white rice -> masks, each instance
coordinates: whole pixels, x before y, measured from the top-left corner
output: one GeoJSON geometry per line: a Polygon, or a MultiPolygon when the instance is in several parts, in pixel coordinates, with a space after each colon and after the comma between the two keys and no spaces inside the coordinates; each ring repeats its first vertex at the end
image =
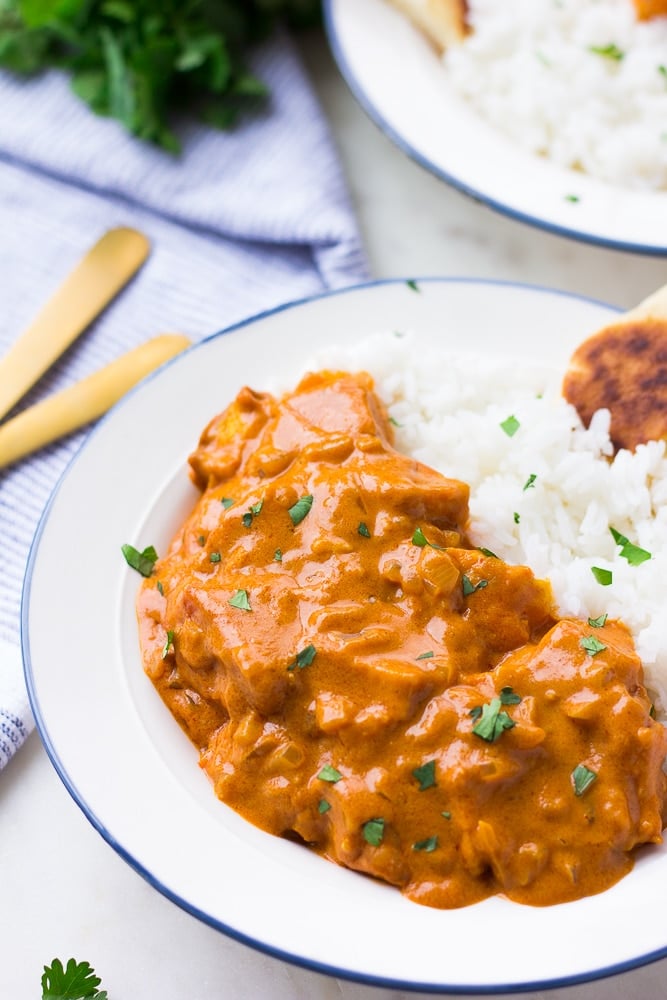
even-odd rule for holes
{"type": "Polygon", "coordinates": [[[443,58],[451,84],[483,117],[527,150],[546,156],[563,166],[582,170],[604,180],[627,187],[667,190],[667,16],[638,23],[632,0],[484,0],[468,0],[472,32],[462,45],[450,49],[443,58]]]}
{"type": "Polygon", "coordinates": [[[396,446],[448,476],[466,481],[471,486],[471,540],[509,562],[529,565],[537,576],[550,579],[561,616],[597,617],[604,613],[624,621],[632,632],[652,691],[663,711],[667,708],[667,616],[664,611],[667,588],[667,456],[664,442],[651,442],[632,453],[622,450],[612,459],[608,410],[599,410],[586,430],[575,411],[560,395],[561,374],[553,370],[465,354],[431,353],[416,348],[411,335],[381,334],[361,342],[353,349],[331,348],[310,361],[307,367],[369,371],[396,427],[396,446]],[[641,565],[631,565],[621,554],[609,530],[611,526],[653,556],[641,565]],[[591,567],[611,570],[614,582],[605,587],[596,580],[591,567]],[[520,425],[511,437],[499,425],[512,415],[520,425]],[[525,488],[530,476],[536,476],[532,486],[525,488]]]}

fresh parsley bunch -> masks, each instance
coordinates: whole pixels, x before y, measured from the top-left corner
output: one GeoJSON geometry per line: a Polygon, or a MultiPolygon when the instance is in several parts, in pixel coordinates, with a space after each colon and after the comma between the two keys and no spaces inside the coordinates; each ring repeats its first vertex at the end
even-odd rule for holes
{"type": "Polygon", "coordinates": [[[54,66],[69,71],[75,93],[99,115],[115,117],[133,134],[175,153],[180,146],[168,123],[172,112],[180,108],[194,109],[208,122],[223,128],[231,125],[241,111],[267,96],[264,84],[247,69],[245,55],[249,45],[267,36],[281,19],[297,26],[316,22],[319,15],[319,0],[0,0],[0,66],[21,74],[32,74],[54,66]]]}

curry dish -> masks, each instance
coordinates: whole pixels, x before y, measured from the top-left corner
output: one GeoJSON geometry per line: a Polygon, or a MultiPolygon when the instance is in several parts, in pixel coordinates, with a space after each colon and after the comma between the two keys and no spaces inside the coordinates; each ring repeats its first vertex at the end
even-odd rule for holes
{"type": "Polygon", "coordinates": [[[662,764],[667,752],[667,731],[655,720],[631,637],[623,624],[606,620],[556,620],[549,584],[471,545],[466,536],[468,488],[393,450],[391,425],[367,375],[324,372],[308,376],[282,400],[244,388],[230,407],[210,423],[189,463],[202,496],[138,595],[138,616],[144,667],[165,703],[196,746],[219,798],[263,830],[304,842],[326,858],[397,885],[409,898],[434,907],[457,908],[498,892],[523,903],[546,905],[602,891],[629,870],[636,845],[660,842],[666,793],[662,764]]]}

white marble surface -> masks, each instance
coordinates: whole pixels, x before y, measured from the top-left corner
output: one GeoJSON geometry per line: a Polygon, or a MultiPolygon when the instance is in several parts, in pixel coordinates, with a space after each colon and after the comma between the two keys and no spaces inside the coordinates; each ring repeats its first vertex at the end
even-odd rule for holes
{"type": "MultiPolygon", "coordinates": [[[[137,876],[95,832],[66,792],[34,733],[17,757],[0,776],[0,882],[2,898],[0,997],[24,1000],[40,996],[41,967],[54,957],[86,959],[96,968],[112,1000],[378,1000],[400,1000],[411,995],[336,980],[281,963],[219,934],[169,903],[137,876]]],[[[375,277],[438,275],[484,276],[553,286],[628,307],[667,280],[667,260],[635,257],[573,243],[512,222],[450,190],[404,157],[375,128],[353,101],[330,59],[322,39],[315,34],[303,42],[304,54],[340,145],[367,244],[372,272],[375,277]]],[[[547,995],[554,1000],[619,1000],[667,997],[667,960],[609,980],[525,996],[533,999],[547,995]]]]}

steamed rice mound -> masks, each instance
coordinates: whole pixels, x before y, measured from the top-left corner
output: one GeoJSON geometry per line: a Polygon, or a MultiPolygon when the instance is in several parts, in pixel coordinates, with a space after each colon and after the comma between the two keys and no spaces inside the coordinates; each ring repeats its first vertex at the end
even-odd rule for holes
{"type": "Polygon", "coordinates": [[[624,621],[633,633],[650,688],[664,717],[667,709],[667,617],[663,613],[667,576],[667,457],[664,441],[639,446],[634,453],[622,450],[614,456],[609,436],[610,412],[599,410],[586,430],[573,407],[560,396],[560,373],[548,368],[443,352],[428,354],[408,335],[382,334],[360,343],[354,350],[333,348],[312,359],[309,366],[369,371],[395,425],[396,447],[449,476],[470,484],[470,538],[512,564],[527,564],[538,577],[550,579],[561,616],[597,617],[604,613],[624,621]],[[622,556],[610,530],[610,526],[653,556],[641,565],[632,565],[622,556]],[[610,569],[614,581],[608,586],[600,585],[591,568],[610,569]],[[513,416],[519,426],[511,436],[500,425],[513,416]]]}
{"type": "Polygon", "coordinates": [[[450,84],[484,118],[525,149],[610,182],[632,188],[667,189],[667,15],[639,23],[633,0],[525,0],[468,0],[471,33],[461,45],[450,48],[443,56],[450,84]]]}

